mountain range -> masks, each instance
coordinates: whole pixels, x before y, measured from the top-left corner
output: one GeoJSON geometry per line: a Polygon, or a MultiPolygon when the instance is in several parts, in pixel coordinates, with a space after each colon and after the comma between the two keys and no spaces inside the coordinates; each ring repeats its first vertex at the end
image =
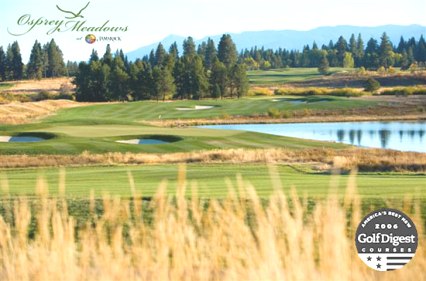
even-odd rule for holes
{"type": "MultiPolygon", "coordinates": [[[[308,43],[311,47],[314,40],[320,48],[324,44],[328,45],[331,39],[335,43],[341,35],[348,41],[352,34],[356,35],[361,34],[365,44],[371,37],[379,41],[381,36],[386,31],[392,43],[397,45],[402,35],[405,40],[414,37],[418,40],[421,35],[426,35],[426,26],[416,25],[400,26],[402,25],[387,25],[372,27],[366,27],[343,25],[345,26],[321,27],[306,31],[287,30],[267,31],[251,31],[239,33],[230,33],[239,51],[257,46],[258,48],[263,47],[267,49],[273,49],[284,48],[290,50],[300,50],[308,43]]],[[[149,54],[151,50],[155,50],[161,41],[166,50],[175,42],[177,43],[181,52],[182,44],[186,37],[175,35],[170,35],[162,40],[127,53],[129,60],[134,60],[149,54]]],[[[217,44],[222,34],[205,37],[195,41],[196,45],[210,38],[217,44]]]]}

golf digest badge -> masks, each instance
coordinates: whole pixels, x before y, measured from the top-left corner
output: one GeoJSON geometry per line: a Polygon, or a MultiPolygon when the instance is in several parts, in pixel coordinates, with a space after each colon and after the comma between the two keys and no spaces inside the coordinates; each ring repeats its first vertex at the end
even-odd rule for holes
{"type": "Polygon", "coordinates": [[[392,209],[381,209],[368,214],[360,223],[357,230],[355,239],[358,255],[369,267],[379,271],[387,271],[399,269],[405,265],[414,257],[418,244],[418,234],[415,226],[411,219],[405,214],[400,211],[392,209]]]}

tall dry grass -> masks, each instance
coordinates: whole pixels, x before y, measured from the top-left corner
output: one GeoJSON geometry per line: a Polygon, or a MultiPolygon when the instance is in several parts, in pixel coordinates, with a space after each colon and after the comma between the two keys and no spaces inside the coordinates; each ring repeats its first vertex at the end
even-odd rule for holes
{"type": "MultiPolygon", "coordinates": [[[[204,201],[198,198],[195,184],[188,185],[185,175],[185,169],[181,166],[177,192],[174,198],[166,197],[167,182],[161,183],[157,194],[149,204],[154,211],[150,218],[145,217],[146,207],[142,202],[130,173],[129,182],[134,196],[130,201],[106,196],[103,200],[104,212],[100,217],[94,212],[92,204],[89,222],[84,226],[76,229],[75,219],[68,214],[64,198],[64,173],[60,184],[61,198],[49,199],[46,192],[46,184],[40,180],[37,187],[40,204],[37,213],[31,214],[28,201],[23,198],[14,201],[10,213],[14,219],[9,223],[0,216],[0,280],[7,280],[426,280],[426,248],[422,245],[426,242],[420,220],[419,206],[413,205],[411,200],[405,200],[404,211],[408,212],[416,224],[422,238],[415,258],[403,269],[391,272],[376,272],[367,267],[357,256],[354,241],[354,232],[365,211],[360,209],[360,199],[356,192],[355,173],[349,182],[343,203],[331,195],[326,201],[319,202],[313,210],[308,210],[307,202],[292,190],[290,201],[282,191],[278,181],[272,180],[277,191],[269,199],[267,204],[262,204],[253,187],[238,176],[238,186],[229,185],[229,193],[226,199],[204,201]],[[37,232],[33,238],[27,237],[32,215],[36,218],[37,232]],[[191,190],[191,198],[185,197],[187,190],[191,190]]],[[[272,166],[271,179],[276,179],[278,175],[272,166]]],[[[331,189],[336,188],[337,176],[331,184],[331,189]]]]}
{"type": "Polygon", "coordinates": [[[66,100],[45,100],[47,101],[34,102],[30,102],[22,103],[16,102],[5,104],[0,105],[0,124],[21,124],[33,122],[41,118],[46,117],[54,113],[60,109],[65,108],[69,108],[73,107],[82,106],[83,104],[70,101],[66,100]]]}
{"type": "Polygon", "coordinates": [[[330,170],[335,158],[339,157],[343,164],[342,168],[348,171],[356,167],[361,171],[369,171],[426,172],[426,153],[405,152],[377,149],[353,148],[336,150],[336,149],[321,148],[297,150],[291,149],[271,148],[269,149],[230,149],[158,154],[152,153],[115,153],[95,154],[86,152],[76,155],[0,155],[0,168],[50,167],[67,166],[112,165],[124,164],[129,165],[152,164],[199,163],[276,163],[295,164],[302,163],[311,165],[315,169],[322,171],[330,170]]]}

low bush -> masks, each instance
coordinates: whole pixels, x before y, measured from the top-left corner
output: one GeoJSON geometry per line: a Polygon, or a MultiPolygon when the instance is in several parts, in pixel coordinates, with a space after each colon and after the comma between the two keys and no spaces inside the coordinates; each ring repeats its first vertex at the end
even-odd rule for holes
{"type": "Polygon", "coordinates": [[[274,91],[275,96],[276,95],[286,95],[309,96],[317,96],[324,95],[335,96],[352,97],[356,97],[361,96],[366,94],[356,89],[348,88],[334,89],[312,88],[297,89],[285,88],[279,88],[274,91]]]}
{"type": "Polygon", "coordinates": [[[267,88],[264,88],[257,87],[250,89],[248,93],[248,96],[270,96],[274,95],[274,93],[271,89],[267,88]]]}
{"type": "Polygon", "coordinates": [[[369,92],[374,92],[378,90],[381,86],[379,82],[376,79],[372,78],[368,78],[365,83],[364,86],[364,91],[369,92]]]}
{"type": "Polygon", "coordinates": [[[32,101],[41,101],[50,99],[54,99],[55,97],[52,93],[45,91],[41,91],[37,94],[32,96],[32,101]]]}
{"type": "Polygon", "coordinates": [[[268,116],[272,118],[281,118],[282,116],[282,112],[276,108],[269,108],[267,112],[268,112],[268,116]]]}
{"type": "Polygon", "coordinates": [[[397,88],[386,90],[382,92],[382,95],[390,95],[401,96],[420,95],[426,95],[426,88],[420,87],[400,87],[398,88],[397,88]]]}

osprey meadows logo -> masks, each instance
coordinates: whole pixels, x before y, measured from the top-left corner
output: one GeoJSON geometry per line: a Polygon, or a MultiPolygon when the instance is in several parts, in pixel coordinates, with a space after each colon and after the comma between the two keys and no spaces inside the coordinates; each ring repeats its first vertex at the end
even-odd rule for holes
{"type": "Polygon", "coordinates": [[[54,18],[29,14],[30,13],[24,14],[18,18],[14,27],[8,27],[8,34],[15,36],[22,36],[38,29],[45,29],[47,35],[52,35],[56,33],[70,32],[87,33],[91,34],[96,32],[111,33],[115,34],[128,31],[128,26],[118,26],[112,25],[109,19],[103,21],[99,23],[91,23],[88,16],[84,13],[88,12],[90,8],[90,2],[88,2],[83,7],[75,10],[56,5],[56,11],[63,17],[54,18]]]}
{"type": "Polygon", "coordinates": [[[373,269],[379,271],[389,271],[399,269],[403,267],[414,257],[418,244],[418,234],[415,226],[411,219],[405,214],[400,211],[392,209],[381,209],[368,214],[360,223],[357,230],[355,239],[358,255],[362,260],[366,264],[373,269]]]}

